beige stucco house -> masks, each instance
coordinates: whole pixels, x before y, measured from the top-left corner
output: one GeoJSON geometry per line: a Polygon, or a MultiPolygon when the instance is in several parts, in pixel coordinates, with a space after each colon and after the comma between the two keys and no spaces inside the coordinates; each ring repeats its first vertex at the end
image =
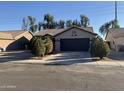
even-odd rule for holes
{"type": "Polygon", "coordinates": [[[93,32],[93,28],[91,27],[82,28],[80,27],[70,27],[72,28],[62,29],[47,29],[34,34],[34,36],[43,36],[48,35],[52,37],[54,42],[54,50],[57,51],[89,51],[90,45],[91,40],[97,36],[97,34],[93,32]]]}
{"type": "Polygon", "coordinates": [[[117,51],[124,51],[124,28],[119,28],[117,29],[109,29],[109,31],[105,38],[106,42],[109,44],[110,48],[111,49],[117,51]]]}
{"type": "Polygon", "coordinates": [[[8,50],[6,51],[15,50],[24,49],[26,44],[28,44],[33,35],[32,34],[32,33],[28,31],[17,30],[15,31],[0,31],[0,49],[4,51],[8,50]]]}

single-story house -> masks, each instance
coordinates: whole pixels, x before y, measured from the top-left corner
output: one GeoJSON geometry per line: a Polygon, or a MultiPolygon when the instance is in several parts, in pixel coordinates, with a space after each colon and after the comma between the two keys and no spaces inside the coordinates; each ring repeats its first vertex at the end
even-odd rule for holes
{"type": "Polygon", "coordinates": [[[110,48],[111,49],[117,51],[122,51],[123,50],[124,52],[124,28],[118,28],[116,29],[109,29],[109,31],[105,38],[106,42],[109,44],[110,48]]]}
{"type": "Polygon", "coordinates": [[[17,50],[24,49],[27,44],[28,44],[30,40],[33,36],[31,32],[27,31],[17,30],[15,31],[0,31],[0,49],[2,49],[4,51],[17,50]]]}
{"type": "Polygon", "coordinates": [[[87,27],[83,28],[79,27],[69,27],[71,28],[63,29],[49,29],[43,30],[34,34],[34,36],[44,36],[48,35],[52,37],[54,42],[54,51],[57,51],[55,52],[60,51],[89,51],[90,45],[91,40],[97,36],[97,34],[93,32],[93,28],[91,27],[87,27]]]}

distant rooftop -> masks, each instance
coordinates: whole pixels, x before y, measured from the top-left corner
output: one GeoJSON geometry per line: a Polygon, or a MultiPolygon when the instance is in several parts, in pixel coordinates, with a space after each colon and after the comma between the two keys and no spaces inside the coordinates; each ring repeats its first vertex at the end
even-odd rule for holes
{"type": "Polygon", "coordinates": [[[117,28],[113,29],[113,28],[108,30],[110,31],[109,34],[111,34],[114,38],[115,36],[115,38],[124,36],[124,28],[117,28]]]}
{"type": "Polygon", "coordinates": [[[19,30],[11,30],[9,31],[0,31],[0,39],[15,39],[15,37],[27,31],[19,30]]]}

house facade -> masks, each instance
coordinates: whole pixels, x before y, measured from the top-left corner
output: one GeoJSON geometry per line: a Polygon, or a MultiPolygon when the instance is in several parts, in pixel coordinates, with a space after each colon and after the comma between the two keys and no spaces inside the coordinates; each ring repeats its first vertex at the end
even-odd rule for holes
{"type": "Polygon", "coordinates": [[[17,50],[24,49],[25,47],[26,44],[27,46],[30,40],[33,36],[31,32],[27,31],[24,31],[18,30],[16,31],[0,31],[0,48],[2,51],[6,51],[17,50]]]}
{"type": "Polygon", "coordinates": [[[111,49],[115,51],[124,51],[124,28],[119,28],[117,29],[109,29],[109,31],[105,38],[106,42],[109,44],[110,48],[111,49]]]}
{"type": "Polygon", "coordinates": [[[63,51],[89,51],[91,40],[97,36],[97,34],[93,32],[93,28],[91,27],[82,28],[80,27],[70,27],[72,28],[62,29],[50,29],[41,31],[37,33],[35,33],[35,36],[40,36],[51,35],[49,36],[53,37],[54,43],[54,49],[56,52],[63,51]]]}

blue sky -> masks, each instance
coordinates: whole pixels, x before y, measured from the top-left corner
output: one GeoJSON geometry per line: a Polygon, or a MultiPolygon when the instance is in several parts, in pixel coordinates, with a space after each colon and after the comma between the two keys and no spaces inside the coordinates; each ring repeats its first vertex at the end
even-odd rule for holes
{"type": "MultiPolygon", "coordinates": [[[[0,1],[0,31],[7,30],[14,30],[21,29],[22,22],[22,18],[29,15],[34,16],[37,20],[38,22],[43,20],[43,15],[47,13],[54,15],[55,19],[56,20],[65,19],[63,20],[74,19],[72,20],[76,19],[80,20],[80,14],[83,14],[88,16],[90,20],[90,25],[94,28],[94,32],[98,33],[99,34],[98,30],[100,26],[104,23],[113,19],[114,19],[114,2],[110,1],[109,2],[105,1],[104,2],[94,1],[95,2],[87,1],[88,2],[80,1],[72,1],[74,2],[68,1],[64,1],[60,2],[56,1],[49,2],[51,1],[36,1],[38,2],[32,1],[19,1],[12,1],[10,2],[6,1],[4,2],[0,1]]],[[[121,27],[124,27],[124,2],[122,1],[120,2],[118,2],[118,17],[119,23],[121,27]]]]}

